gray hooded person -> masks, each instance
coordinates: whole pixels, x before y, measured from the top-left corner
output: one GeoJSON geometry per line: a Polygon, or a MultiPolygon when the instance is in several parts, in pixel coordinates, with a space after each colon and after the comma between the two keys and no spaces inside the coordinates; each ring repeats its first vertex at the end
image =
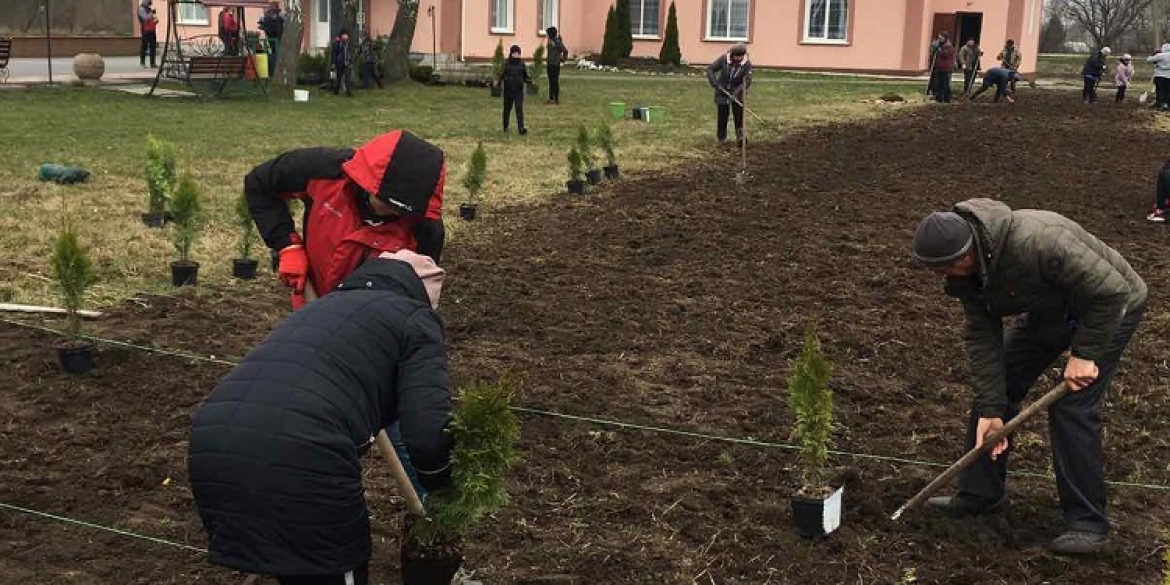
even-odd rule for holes
{"type": "Polygon", "coordinates": [[[734,115],[737,144],[742,144],[743,137],[744,115],[743,106],[747,91],[752,81],[752,66],[748,58],[746,45],[738,42],[725,54],[716,59],[707,69],[708,83],[715,89],[714,98],[717,109],[717,139],[721,144],[727,141],[727,126],[730,115],[734,115]]]}
{"type": "Polygon", "coordinates": [[[1161,110],[1166,110],[1170,109],[1170,42],[1162,45],[1160,51],[1156,54],[1147,58],[1146,61],[1154,64],[1154,81],[1156,93],[1155,107],[1161,110]]]}

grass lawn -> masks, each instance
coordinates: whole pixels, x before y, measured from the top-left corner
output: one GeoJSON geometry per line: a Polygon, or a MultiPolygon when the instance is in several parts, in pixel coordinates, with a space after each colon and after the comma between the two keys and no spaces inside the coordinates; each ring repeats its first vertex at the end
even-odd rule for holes
{"type": "MultiPolygon", "coordinates": [[[[593,127],[609,118],[609,101],[666,107],[666,121],[658,125],[624,120],[613,125],[623,173],[636,173],[678,164],[707,154],[713,149],[714,111],[710,90],[703,79],[663,79],[631,76],[627,79],[569,79],[564,82],[562,106],[551,107],[530,96],[528,104],[528,137],[500,133],[500,102],[483,90],[454,87],[430,88],[410,83],[382,91],[359,92],[351,99],[316,93],[304,104],[235,97],[205,103],[181,99],[151,99],[105,90],[74,88],[41,89],[0,94],[0,139],[6,153],[0,160],[0,246],[6,258],[0,265],[0,302],[56,304],[47,259],[66,208],[96,264],[99,280],[90,293],[89,306],[110,305],[141,291],[157,292],[169,289],[169,262],[176,258],[166,231],[145,228],[138,217],[147,205],[143,170],[146,136],[150,133],[178,144],[180,171],[189,172],[203,189],[208,225],[191,256],[202,264],[200,281],[228,281],[237,235],[230,222],[233,202],[242,189],[242,178],[253,166],[285,150],[310,146],[356,146],[382,131],[404,127],[440,145],[448,154],[449,174],[446,196],[449,240],[455,246],[471,225],[453,219],[466,194],[460,184],[466,162],[479,140],[488,151],[488,178],[480,213],[489,217],[500,205],[543,202],[564,189],[566,153],[581,123],[593,127]],[[85,185],[61,186],[36,181],[37,166],[45,161],[85,166],[93,174],[85,185]]],[[[891,90],[909,96],[916,90],[904,84],[883,85],[828,78],[820,82],[760,83],[751,91],[751,108],[774,124],[766,131],[749,119],[749,134],[759,141],[812,123],[878,114],[889,109],[861,102],[891,90]]]]}

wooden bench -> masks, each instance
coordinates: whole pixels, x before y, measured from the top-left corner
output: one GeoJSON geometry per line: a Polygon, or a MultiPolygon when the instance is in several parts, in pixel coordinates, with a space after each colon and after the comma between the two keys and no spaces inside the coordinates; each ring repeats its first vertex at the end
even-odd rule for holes
{"type": "Polygon", "coordinates": [[[185,73],[187,85],[198,94],[206,98],[216,96],[224,92],[229,82],[245,79],[246,73],[246,58],[241,56],[193,56],[185,64],[185,73]]]}
{"type": "Polygon", "coordinates": [[[7,83],[10,73],[8,68],[12,47],[12,38],[0,38],[0,82],[7,83]]]}

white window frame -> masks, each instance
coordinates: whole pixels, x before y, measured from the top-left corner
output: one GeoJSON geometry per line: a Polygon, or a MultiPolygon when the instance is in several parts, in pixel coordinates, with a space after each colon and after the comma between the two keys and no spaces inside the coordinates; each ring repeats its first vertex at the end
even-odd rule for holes
{"type": "MultiPolygon", "coordinates": [[[[658,24],[658,31],[654,33],[641,33],[631,30],[632,39],[657,40],[661,39],[663,25],[662,20],[662,0],[658,0],[658,16],[657,20],[658,24]]],[[[640,7],[640,17],[638,23],[640,26],[645,24],[646,4],[647,0],[631,0],[631,9],[635,6],[640,7]]],[[[632,19],[630,24],[633,25],[632,19]]]]}
{"type": "Polygon", "coordinates": [[[547,36],[545,30],[550,27],[557,27],[559,30],[559,14],[560,0],[538,0],[540,3],[540,17],[541,21],[537,33],[541,37],[547,36]],[[550,11],[553,15],[551,21],[549,18],[550,11]],[[552,10],[548,10],[551,6],[552,10]]]}
{"type": "Polygon", "coordinates": [[[705,36],[704,40],[711,41],[749,41],[751,26],[752,0],[729,0],[727,7],[727,12],[728,32],[730,32],[731,24],[731,12],[733,3],[738,2],[743,2],[747,4],[746,9],[747,22],[745,28],[748,33],[741,37],[726,35],[716,35],[712,33],[712,29],[715,12],[715,0],[707,0],[707,12],[705,36]]]}
{"type": "Polygon", "coordinates": [[[490,23],[490,32],[493,34],[514,34],[515,30],[515,0],[490,0],[492,9],[491,12],[492,21],[490,23]],[[497,7],[500,2],[504,3],[506,16],[506,27],[498,27],[499,13],[497,7]]]}
{"type": "Polygon", "coordinates": [[[200,4],[181,3],[177,5],[176,16],[176,24],[180,25],[195,26],[208,26],[211,24],[210,17],[210,10],[206,5],[200,4]],[[184,14],[184,10],[190,8],[202,9],[204,16],[202,19],[196,18],[187,18],[184,14]]]}
{"type": "Polygon", "coordinates": [[[846,45],[850,44],[849,35],[850,4],[849,0],[826,0],[825,21],[825,33],[828,35],[829,17],[832,12],[831,8],[831,4],[835,2],[845,2],[845,10],[844,38],[840,39],[831,39],[823,37],[815,37],[809,36],[809,26],[812,15],[812,6],[815,0],[805,0],[805,9],[802,24],[802,42],[809,44],[842,45],[846,45]]]}

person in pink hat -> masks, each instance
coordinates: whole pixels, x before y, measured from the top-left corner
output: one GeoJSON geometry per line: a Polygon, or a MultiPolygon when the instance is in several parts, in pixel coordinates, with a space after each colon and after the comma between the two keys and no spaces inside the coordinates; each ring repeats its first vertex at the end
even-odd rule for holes
{"type": "Polygon", "coordinates": [[[1115,97],[1115,102],[1119,103],[1124,102],[1126,91],[1134,74],[1134,67],[1132,64],[1132,56],[1128,53],[1121,56],[1117,65],[1114,79],[1117,90],[1115,97]]]}

